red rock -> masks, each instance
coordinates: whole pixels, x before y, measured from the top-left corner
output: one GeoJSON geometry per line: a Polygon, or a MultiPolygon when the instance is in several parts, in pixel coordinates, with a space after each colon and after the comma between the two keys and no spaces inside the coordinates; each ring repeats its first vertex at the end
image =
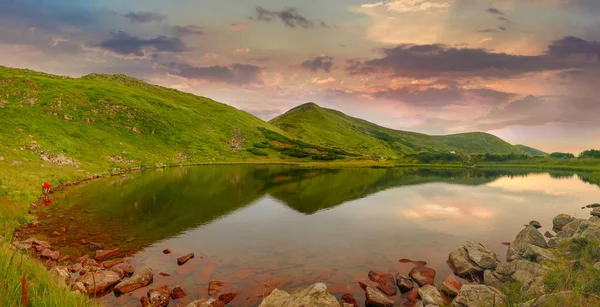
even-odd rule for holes
{"type": "Polygon", "coordinates": [[[419,297],[418,291],[416,290],[411,290],[411,291],[404,293],[403,296],[407,298],[409,300],[417,300],[419,297]]]}
{"type": "Polygon", "coordinates": [[[433,285],[434,283],[435,275],[436,273],[434,269],[428,267],[422,266],[416,266],[410,271],[409,275],[412,279],[416,281],[419,286],[421,287],[425,285],[433,285]]]}
{"type": "Polygon", "coordinates": [[[197,285],[203,284],[207,284],[210,280],[215,270],[215,262],[210,260],[207,260],[201,270],[196,277],[195,281],[197,285]]]}
{"type": "Polygon", "coordinates": [[[190,253],[190,254],[180,257],[177,259],[177,263],[178,265],[182,265],[186,263],[188,261],[194,257],[194,253],[190,253]]]}
{"type": "Polygon", "coordinates": [[[509,242],[501,242],[502,245],[508,246],[512,243],[509,242]]]}
{"type": "Polygon", "coordinates": [[[457,296],[462,286],[462,282],[454,275],[450,274],[445,280],[442,285],[441,291],[445,293],[451,297],[453,297],[457,296]]]}
{"type": "Polygon", "coordinates": [[[171,291],[171,298],[176,299],[180,299],[186,296],[188,296],[187,295],[182,288],[178,285],[175,285],[171,291]]]}
{"type": "Polygon", "coordinates": [[[412,263],[418,266],[424,266],[428,263],[424,261],[415,261],[408,259],[407,259],[404,258],[399,260],[400,263],[412,263]]]}
{"type": "MultiPolygon", "coordinates": [[[[58,231],[58,232],[65,233],[66,233],[67,229],[66,227],[61,227],[63,228],[59,228],[58,231]]],[[[60,219],[60,216],[59,217],[60,219]]]]}
{"type": "Polygon", "coordinates": [[[256,273],[253,271],[249,269],[240,269],[242,270],[238,270],[234,273],[236,277],[240,278],[241,279],[245,279],[254,276],[256,273]]]}
{"type": "Polygon", "coordinates": [[[59,232],[55,231],[50,234],[54,237],[57,237],[61,235],[59,232]]]}
{"type": "Polygon", "coordinates": [[[142,271],[135,274],[129,278],[122,281],[115,286],[115,293],[120,294],[128,293],[140,288],[142,288],[152,283],[153,281],[153,272],[151,268],[147,268],[142,271]]]}
{"type": "Polygon", "coordinates": [[[163,252],[165,254],[170,254],[172,251],[169,249],[164,249],[163,252]]]}
{"type": "Polygon", "coordinates": [[[94,259],[97,261],[103,261],[107,259],[115,256],[119,254],[120,252],[120,248],[118,247],[115,248],[106,250],[97,250],[95,254],[94,259]]]}
{"type": "Polygon", "coordinates": [[[227,304],[237,297],[238,295],[238,293],[227,293],[219,296],[219,301],[221,301],[225,304],[227,304]]]}
{"type": "Polygon", "coordinates": [[[111,261],[107,261],[102,264],[103,267],[108,269],[118,264],[124,263],[124,259],[122,258],[118,259],[116,259],[111,261]]]}
{"type": "Polygon", "coordinates": [[[82,268],[82,267],[81,263],[76,263],[68,267],[68,270],[73,273],[75,273],[81,270],[82,268]]]}
{"type": "Polygon", "coordinates": [[[414,288],[414,282],[407,276],[403,274],[397,274],[396,279],[396,284],[402,294],[410,291],[414,288]]]}
{"type": "Polygon", "coordinates": [[[341,299],[343,303],[351,304],[355,307],[358,307],[358,304],[356,300],[352,294],[348,293],[347,293],[343,295],[342,295],[341,299]]]}
{"type": "Polygon", "coordinates": [[[150,305],[154,307],[164,307],[168,305],[170,301],[170,293],[171,293],[169,285],[165,285],[157,289],[152,289],[148,291],[147,295],[149,299],[150,305]]]}
{"type": "Polygon", "coordinates": [[[80,240],[79,244],[80,243],[81,244],[85,244],[83,245],[88,244],[91,242],[89,240],[84,239],[80,240]]]}
{"type": "Polygon", "coordinates": [[[211,296],[212,296],[218,293],[222,286],[224,286],[224,283],[220,281],[210,281],[208,288],[208,295],[211,296]]]}
{"type": "Polygon", "coordinates": [[[61,262],[63,262],[71,259],[72,258],[68,255],[64,255],[58,259],[59,264],[61,262]]]}
{"type": "Polygon", "coordinates": [[[396,295],[397,291],[396,286],[394,279],[391,274],[378,272],[371,270],[368,274],[369,279],[377,283],[377,288],[381,291],[388,296],[396,295]]]}
{"type": "Polygon", "coordinates": [[[83,262],[83,267],[100,267],[100,264],[96,261],[93,259],[88,259],[83,262]]]}
{"type": "Polygon", "coordinates": [[[102,249],[102,245],[98,243],[90,242],[89,245],[89,249],[93,251],[97,250],[101,250],[102,249]]]}
{"type": "Polygon", "coordinates": [[[58,260],[60,256],[60,252],[59,251],[55,251],[47,248],[47,249],[42,250],[41,254],[40,252],[40,257],[43,258],[50,259],[56,261],[58,260]]]}
{"type": "Polygon", "coordinates": [[[105,271],[99,271],[95,272],[89,272],[83,275],[79,281],[83,283],[87,293],[92,294],[97,294],[103,292],[113,285],[117,283],[121,278],[115,272],[105,271]]]}
{"type": "Polygon", "coordinates": [[[358,283],[360,287],[363,291],[366,291],[367,285],[364,283],[359,281],[358,283]]]}
{"type": "Polygon", "coordinates": [[[76,259],[75,262],[79,263],[83,263],[91,256],[88,254],[84,254],[84,255],[76,259]]]}
{"type": "MultiPolygon", "coordinates": [[[[150,304],[150,303],[149,299],[145,296],[144,296],[140,298],[140,305],[143,307],[151,307],[150,304]]],[[[126,297],[124,296],[119,296],[122,297],[126,297]]]]}
{"type": "Polygon", "coordinates": [[[172,276],[170,274],[162,272],[160,272],[159,275],[166,277],[172,276]]]}
{"type": "Polygon", "coordinates": [[[133,266],[126,264],[119,264],[110,268],[110,272],[111,271],[118,273],[121,278],[128,276],[131,276],[135,271],[133,266]]]}

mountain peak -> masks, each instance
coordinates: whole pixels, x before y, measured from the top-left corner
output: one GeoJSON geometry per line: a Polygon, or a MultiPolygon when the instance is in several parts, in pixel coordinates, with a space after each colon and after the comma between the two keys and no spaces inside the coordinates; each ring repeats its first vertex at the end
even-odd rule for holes
{"type": "Polygon", "coordinates": [[[317,109],[321,108],[320,106],[313,102],[308,102],[303,104],[302,104],[292,109],[293,110],[295,109],[300,110],[313,109],[317,109]]]}

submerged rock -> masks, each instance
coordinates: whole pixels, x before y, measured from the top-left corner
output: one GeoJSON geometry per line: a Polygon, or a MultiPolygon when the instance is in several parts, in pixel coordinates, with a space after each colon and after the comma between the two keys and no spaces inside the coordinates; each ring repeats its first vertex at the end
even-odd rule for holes
{"type": "Polygon", "coordinates": [[[227,293],[219,296],[219,300],[223,302],[225,303],[223,304],[227,304],[233,300],[238,296],[238,293],[227,293]]]}
{"type": "MultiPolygon", "coordinates": [[[[115,286],[115,292],[118,294],[122,294],[130,292],[146,286],[153,282],[153,272],[151,268],[146,268],[140,272],[136,273],[129,278],[120,282],[120,283],[115,286]]],[[[111,271],[113,273],[118,274],[111,271]]]]}
{"type": "Polygon", "coordinates": [[[367,306],[380,307],[390,307],[394,306],[394,301],[389,298],[379,291],[369,286],[367,286],[365,290],[366,302],[365,302],[367,306]]]}
{"type": "Polygon", "coordinates": [[[177,285],[173,287],[170,294],[171,298],[175,299],[179,299],[184,297],[187,296],[187,295],[183,289],[178,285],[177,285]]]}
{"type": "Polygon", "coordinates": [[[436,273],[434,269],[428,267],[422,266],[416,266],[409,272],[409,276],[421,287],[427,285],[433,285],[435,279],[435,275],[436,273]]]}
{"type": "Polygon", "coordinates": [[[157,289],[152,289],[148,291],[147,295],[150,306],[155,307],[163,307],[167,306],[170,302],[170,289],[169,285],[165,285],[157,289]]]}
{"type": "Polygon", "coordinates": [[[382,273],[370,270],[368,274],[369,279],[377,283],[377,288],[387,295],[390,296],[396,295],[397,291],[393,276],[387,273],[382,273]]]}
{"type": "Polygon", "coordinates": [[[507,303],[506,296],[498,290],[492,287],[484,285],[464,285],[458,295],[452,303],[452,307],[477,307],[498,306],[502,306],[507,303]]]}
{"type": "Polygon", "coordinates": [[[296,307],[311,306],[334,307],[342,307],[335,297],[327,292],[327,286],[322,283],[317,283],[313,285],[290,294],[284,291],[277,289],[273,290],[262,302],[258,307],[278,307],[283,306],[296,307]]]}
{"type": "Polygon", "coordinates": [[[575,219],[569,215],[565,214],[560,214],[553,218],[553,229],[558,231],[563,230],[563,227],[575,219]]]}
{"type": "Polygon", "coordinates": [[[105,250],[96,250],[95,253],[94,259],[97,261],[103,261],[107,259],[115,256],[119,254],[120,252],[120,248],[116,247],[116,248],[105,250]]]}
{"type": "Polygon", "coordinates": [[[177,259],[177,263],[178,265],[182,265],[184,264],[191,259],[194,258],[194,253],[191,253],[184,256],[180,257],[177,259]]]}
{"type": "Polygon", "coordinates": [[[427,285],[423,286],[418,289],[419,296],[420,296],[424,306],[430,305],[430,304],[439,306],[444,304],[444,300],[442,298],[441,294],[438,289],[431,285],[427,285]]]}

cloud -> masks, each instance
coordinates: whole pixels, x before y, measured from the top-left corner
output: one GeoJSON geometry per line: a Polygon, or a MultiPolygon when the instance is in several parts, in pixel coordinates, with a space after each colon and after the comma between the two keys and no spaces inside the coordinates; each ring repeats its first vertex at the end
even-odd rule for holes
{"type": "Polygon", "coordinates": [[[232,23],[231,26],[231,28],[235,30],[239,30],[244,29],[251,28],[252,25],[249,23],[232,23]]]}
{"type": "MultiPolygon", "coordinates": [[[[309,19],[303,15],[295,8],[286,8],[280,11],[273,11],[258,6],[256,9],[256,20],[261,21],[270,22],[274,20],[279,20],[283,22],[285,26],[290,28],[294,28],[298,27],[306,29],[314,27],[315,21],[309,19]]],[[[324,22],[320,21],[319,24],[325,28],[330,27],[324,22]]]]}
{"type": "Polygon", "coordinates": [[[124,56],[146,57],[148,54],[155,53],[170,52],[177,53],[185,51],[187,49],[184,43],[180,39],[171,37],[161,36],[149,39],[145,39],[131,35],[123,31],[110,32],[110,38],[107,39],[96,44],[92,44],[92,47],[111,52],[117,55],[124,56]]]}
{"type": "Polygon", "coordinates": [[[361,5],[361,8],[368,8],[366,9],[378,8],[380,7],[392,12],[404,13],[426,12],[444,10],[450,7],[450,2],[442,0],[389,0],[387,1],[382,1],[374,3],[361,5]]]}
{"type": "Polygon", "coordinates": [[[336,81],[336,79],[331,77],[325,78],[314,77],[311,81],[312,83],[319,84],[319,85],[331,83],[336,81]]]}
{"type": "Polygon", "coordinates": [[[496,29],[488,29],[490,28],[486,29],[478,31],[478,32],[483,33],[493,33],[497,31],[496,29]]]}
{"type": "Polygon", "coordinates": [[[380,73],[386,73],[399,77],[441,77],[445,75],[456,77],[509,77],[527,73],[589,66],[590,63],[579,61],[567,61],[559,56],[578,53],[591,55],[598,52],[597,43],[567,38],[553,42],[550,46],[547,54],[533,55],[517,55],[505,53],[497,53],[485,49],[473,48],[458,48],[440,44],[419,45],[407,44],[402,44],[392,48],[381,48],[382,57],[365,61],[350,61],[347,70],[352,75],[380,73]]]}
{"type": "Polygon", "coordinates": [[[247,64],[232,64],[228,66],[221,66],[219,65],[203,67],[198,67],[187,64],[175,63],[170,64],[170,74],[190,79],[204,80],[214,82],[220,82],[238,85],[263,84],[261,77],[262,68],[258,66],[247,64]]]}
{"type": "Polygon", "coordinates": [[[176,26],[171,26],[171,30],[175,36],[179,37],[189,35],[203,35],[204,31],[199,27],[194,25],[180,26],[176,26]]]}
{"type": "Polygon", "coordinates": [[[236,49],[231,53],[235,54],[242,53],[246,53],[250,52],[250,49],[248,48],[239,48],[237,49],[236,49]]]}
{"type": "Polygon", "coordinates": [[[485,11],[489,12],[487,13],[499,15],[504,15],[504,13],[499,10],[495,8],[490,8],[485,11]]]}
{"type": "Polygon", "coordinates": [[[311,70],[312,72],[316,72],[320,69],[328,73],[330,72],[332,67],[333,67],[333,58],[325,55],[321,55],[311,60],[307,60],[301,63],[301,67],[307,69],[311,70]]]}
{"type": "Polygon", "coordinates": [[[584,55],[596,57],[600,62],[600,42],[590,41],[585,40],[577,37],[572,36],[568,36],[561,39],[552,42],[548,47],[547,53],[552,56],[557,56],[562,57],[576,55],[584,55]]]}
{"type": "Polygon", "coordinates": [[[142,23],[153,22],[158,22],[162,21],[166,19],[166,15],[160,14],[156,12],[141,11],[139,12],[130,12],[122,16],[126,18],[132,22],[142,23]]]}

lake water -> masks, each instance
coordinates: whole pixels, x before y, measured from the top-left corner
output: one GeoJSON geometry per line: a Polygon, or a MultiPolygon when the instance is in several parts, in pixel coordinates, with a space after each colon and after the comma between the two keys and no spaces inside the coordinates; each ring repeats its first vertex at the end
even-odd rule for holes
{"type": "MultiPolygon", "coordinates": [[[[138,270],[149,266],[156,272],[153,286],[180,285],[189,296],[175,302],[181,305],[208,295],[208,281],[215,280],[226,282],[220,294],[233,291],[241,294],[227,306],[256,306],[274,287],[289,290],[323,281],[338,298],[345,292],[353,293],[362,304],[365,298],[356,281],[366,281],[368,270],[408,273],[414,265],[397,262],[402,258],[425,261],[437,271],[436,281],[441,282],[451,272],[446,264],[448,253],[468,240],[480,241],[504,258],[506,247],[500,242],[511,241],[523,225],[534,219],[542,223],[541,231],[550,230],[552,218],[560,212],[587,218],[589,211],[580,207],[600,201],[600,188],[576,174],[539,172],[424,169],[300,169],[272,166],[204,166],[149,171],[98,180],[52,194],[52,204],[40,210],[41,227],[37,236],[49,240],[64,253],[76,256],[93,252],[77,242],[84,238],[107,247],[118,246],[138,270]],[[177,265],[176,258],[193,251],[196,257],[181,267],[177,265]],[[55,238],[49,234],[66,225],[68,234],[55,238]],[[161,252],[166,248],[173,250],[168,256],[161,252]],[[159,271],[171,276],[160,276],[159,271]]],[[[145,288],[120,297],[110,294],[99,299],[107,305],[136,305],[149,288],[145,288]]]]}

